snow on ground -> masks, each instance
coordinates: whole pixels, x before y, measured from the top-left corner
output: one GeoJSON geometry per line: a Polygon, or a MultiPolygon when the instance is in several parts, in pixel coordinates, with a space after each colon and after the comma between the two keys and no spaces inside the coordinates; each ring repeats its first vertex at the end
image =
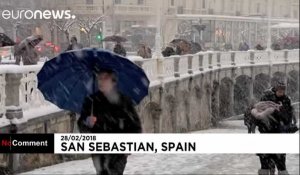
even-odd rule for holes
{"type": "MultiPolygon", "coordinates": [[[[226,174],[257,174],[257,171],[260,167],[259,161],[257,156],[252,154],[176,154],[169,155],[163,154],[137,154],[129,156],[125,174],[136,174],[140,175],[143,174],[147,175],[152,174],[226,174]]],[[[20,174],[19,175],[61,174],[96,174],[91,159],[86,159],[84,160],[80,160],[67,162],[51,166],[38,169],[28,172],[20,174]]],[[[226,121],[222,122],[219,128],[200,131],[195,132],[198,133],[245,133],[247,132],[242,120],[237,120],[233,121],[226,121]]],[[[291,175],[295,175],[299,174],[299,154],[287,154],[287,168],[291,175]]]]}

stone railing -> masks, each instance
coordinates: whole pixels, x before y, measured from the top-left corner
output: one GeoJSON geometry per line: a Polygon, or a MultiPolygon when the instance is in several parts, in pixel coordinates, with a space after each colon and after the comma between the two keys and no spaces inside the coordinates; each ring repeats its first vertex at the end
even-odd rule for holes
{"type": "Polygon", "coordinates": [[[21,119],[23,116],[23,112],[29,111],[32,109],[47,106],[54,105],[47,101],[46,101],[41,93],[37,88],[37,72],[41,69],[42,65],[25,66],[11,65],[0,65],[0,123],[1,126],[1,121],[4,122],[5,118],[3,115],[6,114],[6,119],[15,119],[13,118],[21,119]]]}
{"type": "Polygon", "coordinates": [[[223,52],[200,52],[197,54],[193,55],[173,56],[160,59],[143,60],[139,61],[139,65],[143,68],[151,81],[159,80],[162,78],[167,79],[185,76],[186,75],[190,75],[196,72],[206,71],[216,69],[227,67],[237,66],[239,67],[243,66],[247,66],[255,64],[278,64],[288,62],[299,62],[299,50],[283,50],[281,51],[274,51],[270,52],[264,51],[249,51],[245,52],[241,51],[223,52]],[[154,65],[157,65],[157,68],[153,68],[154,65]]]}
{"type": "MultiPolygon", "coordinates": [[[[135,59],[134,62],[144,69],[151,82],[151,87],[168,81],[174,81],[181,77],[192,76],[197,73],[218,69],[237,66],[239,67],[260,64],[279,64],[289,62],[299,62],[299,50],[283,50],[281,51],[274,51],[270,52],[264,51],[230,52],[203,52],[193,55],[173,56],[164,58],[150,59],[135,59]]],[[[23,114],[37,108],[48,107],[54,105],[44,100],[43,96],[37,88],[37,79],[36,75],[43,65],[28,66],[8,65],[0,65],[0,127],[1,123],[5,123],[4,120],[11,120],[15,118],[19,119],[22,118],[23,114]]]]}

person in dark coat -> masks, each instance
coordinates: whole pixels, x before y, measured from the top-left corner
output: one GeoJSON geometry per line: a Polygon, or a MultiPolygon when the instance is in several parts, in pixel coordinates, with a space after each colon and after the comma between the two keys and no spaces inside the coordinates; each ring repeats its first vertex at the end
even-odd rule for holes
{"type": "Polygon", "coordinates": [[[175,50],[171,47],[167,47],[162,51],[162,55],[165,57],[168,57],[173,55],[177,55],[176,54],[175,50]]]}
{"type": "Polygon", "coordinates": [[[122,56],[126,57],[127,54],[125,49],[120,42],[117,42],[113,50],[113,52],[122,56]]]}
{"type": "Polygon", "coordinates": [[[264,50],[264,46],[263,48],[260,44],[257,44],[255,47],[256,50],[264,50]]]}
{"type": "MultiPolygon", "coordinates": [[[[36,65],[38,63],[39,59],[39,57],[34,48],[33,48],[29,46],[19,51],[17,54],[15,53],[16,64],[19,66],[22,59],[23,65],[36,65]]],[[[14,46],[17,47],[19,46],[14,46]]]]}
{"type": "MultiPolygon", "coordinates": [[[[290,98],[284,93],[286,88],[285,84],[281,82],[277,82],[277,84],[272,88],[266,91],[265,91],[264,95],[261,99],[261,101],[271,101],[281,105],[280,110],[275,110],[272,115],[272,119],[269,120],[267,125],[264,121],[257,122],[258,129],[260,133],[293,133],[298,130],[296,125],[297,121],[295,115],[294,117],[293,109],[290,98]]],[[[261,168],[258,173],[259,175],[270,174],[275,174],[275,167],[277,167],[279,175],[287,175],[288,173],[286,169],[286,154],[256,154],[260,157],[261,168]]]]}
{"type": "Polygon", "coordinates": [[[241,42],[239,45],[239,51],[248,51],[250,49],[248,44],[245,42],[241,42]]]}
{"type": "MultiPolygon", "coordinates": [[[[117,82],[117,78],[113,72],[108,70],[104,70],[97,74],[98,83],[99,91],[92,95],[86,98],[83,105],[81,115],[78,121],[79,131],[85,133],[142,133],[141,123],[138,115],[135,109],[131,100],[117,91],[116,86],[117,82]]],[[[93,154],[92,158],[94,166],[98,175],[122,175],[125,169],[126,164],[128,155],[124,154],[93,154]]]]}
{"type": "Polygon", "coordinates": [[[137,55],[142,57],[143,58],[151,58],[152,57],[151,50],[151,49],[144,44],[140,44],[140,46],[138,50],[137,55]]]}
{"type": "Polygon", "coordinates": [[[255,133],[256,125],[256,120],[251,113],[251,111],[254,107],[255,104],[255,100],[251,100],[249,107],[247,108],[244,114],[244,125],[247,126],[248,132],[249,133],[255,133]]]}
{"type": "Polygon", "coordinates": [[[73,36],[70,41],[70,43],[66,51],[72,50],[76,50],[84,48],[83,47],[79,42],[78,44],[77,38],[74,36],[73,36]]]}
{"type": "Polygon", "coordinates": [[[273,43],[271,47],[273,50],[281,50],[281,47],[279,43],[273,43]]]}

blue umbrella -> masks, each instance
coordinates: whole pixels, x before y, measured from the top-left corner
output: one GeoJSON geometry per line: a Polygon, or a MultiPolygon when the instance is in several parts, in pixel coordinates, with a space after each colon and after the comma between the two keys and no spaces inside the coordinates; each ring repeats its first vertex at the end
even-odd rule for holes
{"type": "Polygon", "coordinates": [[[46,99],[61,108],[75,112],[80,112],[85,98],[86,97],[98,91],[96,76],[96,72],[103,70],[111,70],[117,75],[118,79],[117,88],[122,94],[132,99],[133,103],[138,104],[147,94],[148,96],[149,81],[143,70],[131,61],[123,57],[107,51],[98,49],[83,49],[79,50],[76,50],[65,52],[45,63],[43,67],[37,76],[38,78],[38,87],[46,99]]]}

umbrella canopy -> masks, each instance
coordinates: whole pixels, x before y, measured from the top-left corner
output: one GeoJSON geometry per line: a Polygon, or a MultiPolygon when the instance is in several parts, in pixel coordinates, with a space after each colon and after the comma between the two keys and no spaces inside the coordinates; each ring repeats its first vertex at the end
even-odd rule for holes
{"type": "Polygon", "coordinates": [[[41,70],[38,74],[38,87],[47,100],[55,104],[60,108],[80,113],[85,97],[86,97],[98,91],[96,76],[96,72],[103,70],[110,70],[114,72],[118,78],[117,87],[119,92],[133,100],[134,104],[138,104],[147,94],[148,96],[149,81],[143,70],[131,61],[123,57],[107,51],[99,49],[92,49],[88,49],[74,50],[63,53],[47,62],[46,62],[41,70]]]}
{"type": "Polygon", "coordinates": [[[176,44],[178,44],[182,42],[186,44],[191,44],[189,42],[183,39],[175,39],[170,42],[170,43],[178,45],[176,44]]]}
{"type": "Polygon", "coordinates": [[[40,43],[43,39],[44,38],[40,35],[32,35],[34,36],[30,36],[23,40],[18,44],[17,43],[15,53],[17,54],[21,52],[27,48],[33,48],[40,43]]]}
{"type": "Polygon", "coordinates": [[[114,35],[112,36],[108,36],[103,39],[103,41],[118,42],[125,42],[128,40],[125,38],[120,36],[114,35]]]}
{"type": "Polygon", "coordinates": [[[4,33],[0,33],[0,47],[11,46],[15,45],[15,42],[6,35],[4,33]]]}

